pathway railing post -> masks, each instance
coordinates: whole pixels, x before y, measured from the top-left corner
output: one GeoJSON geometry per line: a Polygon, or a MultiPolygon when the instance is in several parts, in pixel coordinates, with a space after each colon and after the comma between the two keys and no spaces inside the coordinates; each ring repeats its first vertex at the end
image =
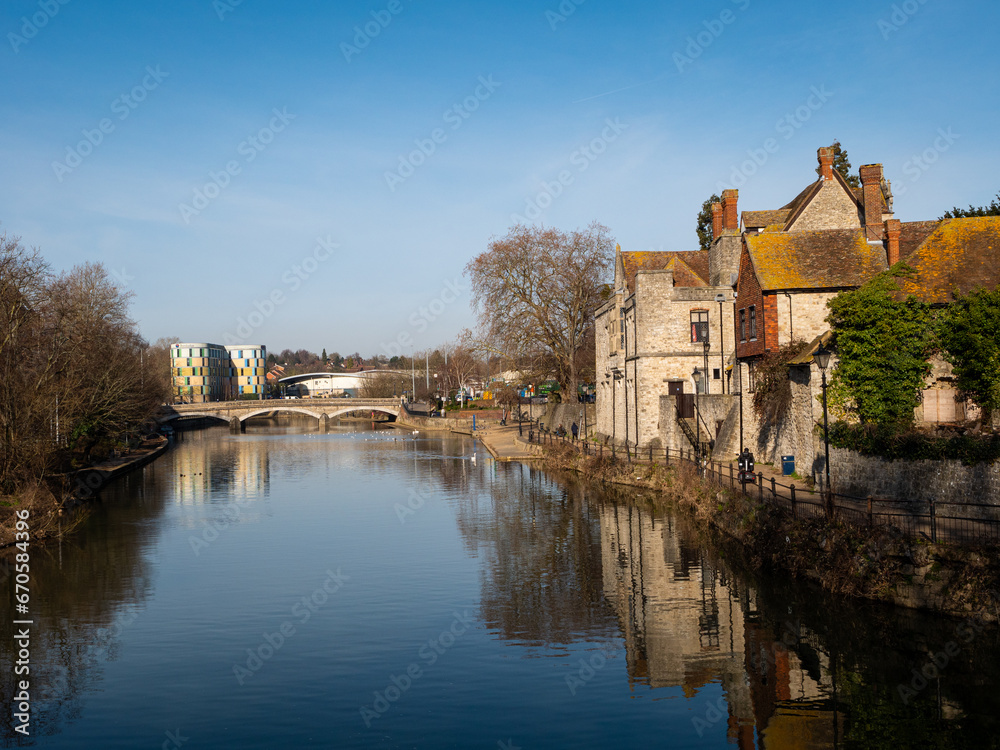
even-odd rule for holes
{"type": "Polygon", "coordinates": [[[873,526],[873,498],[869,495],[867,498],[868,526],[873,526]]]}
{"type": "Polygon", "coordinates": [[[793,518],[797,518],[796,497],[796,488],[793,483],[790,487],[790,497],[792,514],[793,518]]]}
{"type": "Polygon", "coordinates": [[[771,483],[772,501],[776,503],[776,481],[774,477],[771,477],[770,482],[771,483]]]}
{"type": "Polygon", "coordinates": [[[762,472],[759,472],[757,476],[758,494],[758,499],[760,504],[763,504],[763,481],[764,477],[762,472]]]}
{"type": "Polygon", "coordinates": [[[931,538],[933,543],[937,543],[937,534],[936,513],[934,500],[931,496],[930,503],[931,536],[931,538]]]}

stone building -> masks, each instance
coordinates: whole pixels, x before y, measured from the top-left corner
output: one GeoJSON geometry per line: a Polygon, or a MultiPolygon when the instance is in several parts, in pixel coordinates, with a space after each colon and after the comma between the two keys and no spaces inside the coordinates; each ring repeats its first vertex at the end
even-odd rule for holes
{"type": "Polygon", "coordinates": [[[729,391],[726,366],[732,353],[733,287],[740,240],[736,190],[725,191],[722,203],[714,206],[713,227],[715,240],[708,251],[646,252],[616,252],[614,281],[608,302],[596,311],[597,433],[620,445],[643,446],[660,437],[660,396],[700,393],[722,394],[729,391]],[[696,373],[701,381],[696,387],[696,373]]]}

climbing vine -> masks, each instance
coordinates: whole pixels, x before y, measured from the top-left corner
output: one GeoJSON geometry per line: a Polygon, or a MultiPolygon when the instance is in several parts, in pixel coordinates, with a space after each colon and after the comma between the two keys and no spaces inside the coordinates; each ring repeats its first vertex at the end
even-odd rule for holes
{"type": "Polygon", "coordinates": [[[807,345],[805,341],[795,341],[765,355],[754,364],[756,383],[753,395],[753,408],[758,418],[762,423],[773,424],[777,422],[784,416],[792,401],[788,362],[803,351],[807,345]]]}

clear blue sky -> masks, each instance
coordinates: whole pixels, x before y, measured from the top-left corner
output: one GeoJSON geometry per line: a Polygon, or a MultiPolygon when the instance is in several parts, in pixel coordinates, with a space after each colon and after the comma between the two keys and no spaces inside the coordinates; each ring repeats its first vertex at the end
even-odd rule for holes
{"type": "Polygon", "coordinates": [[[462,283],[463,266],[519,215],[567,230],[600,220],[627,250],[695,249],[695,218],[703,200],[728,182],[754,151],[761,164],[738,175],[741,209],[776,209],[815,178],[816,149],[839,138],[855,165],[881,161],[896,191],[896,214],[903,220],[933,219],[954,205],[985,204],[999,191],[997,3],[962,0],[816,3],[721,0],[714,2],[517,2],[180,0],[170,1],[7,0],[1,12],[0,228],[39,248],[57,270],[88,260],[103,262],[135,295],[133,311],[145,336],[228,343],[228,336],[280,348],[375,353],[404,333],[420,349],[443,343],[474,322],[462,283]]]}

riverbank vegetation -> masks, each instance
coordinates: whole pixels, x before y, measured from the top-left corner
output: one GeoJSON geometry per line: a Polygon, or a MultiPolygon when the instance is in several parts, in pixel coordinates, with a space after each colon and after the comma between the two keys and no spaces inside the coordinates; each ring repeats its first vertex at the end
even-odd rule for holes
{"type": "MultiPolygon", "coordinates": [[[[0,524],[5,524],[16,507],[27,504],[51,514],[68,492],[65,473],[103,459],[116,450],[126,450],[141,433],[145,424],[170,391],[167,352],[149,346],[127,314],[132,294],[119,287],[102,265],[86,263],[63,273],[55,273],[37,250],[25,248],[17,237],[0,235],[0,524]]],[[[41,523],[38,513],[32,514],[36,522],[41,523]]]]}

